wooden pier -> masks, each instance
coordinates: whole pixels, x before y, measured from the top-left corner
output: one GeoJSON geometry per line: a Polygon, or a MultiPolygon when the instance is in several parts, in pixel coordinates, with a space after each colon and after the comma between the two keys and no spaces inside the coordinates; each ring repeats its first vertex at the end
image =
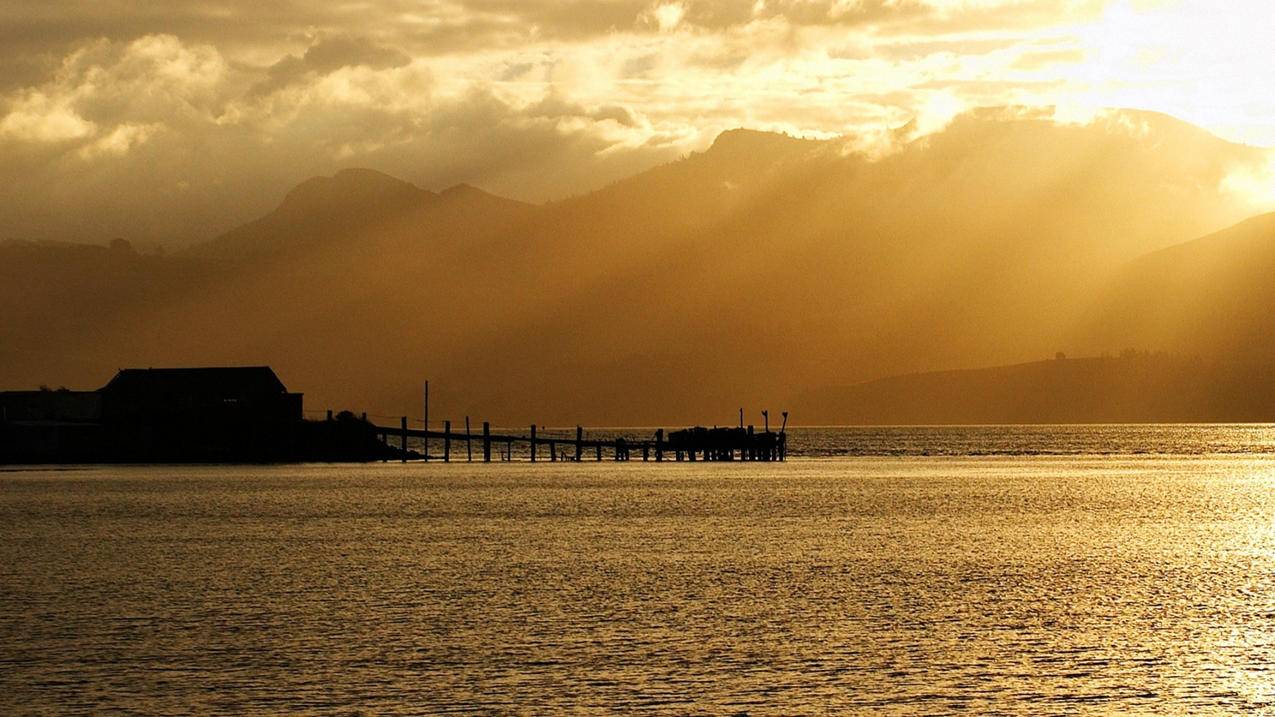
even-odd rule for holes
{"type": "Polygon", "coordinates": [[[606,458],[619,462],[631,461],[639,454],[642,461],[708,461],[712,462],[745,461],[773,462],[786,460],[786,430],[787,416],[784,412],[784,427],[777,432],[768,430],[756,431],[754,426],[734,428],[691,428],[669,432],[658,428],[650,439],[634,439],[621,436],[612,438],[589,438],[582,427],[576,426],[574,436],[545,435],[533,424],[526,433],[493,433],[489,422],[483,422],[480,435],[474,436],[468,429],[463,433],[454,432],[450,421],[444,421],[443,430],[408,428],[408,417],[401,417],[399,427],[374,425],[376,433],[386,444],[400,449],[403,463],[410,460],[451,462],[454,444],[463,441],[466,461],[474,461],[473,443],[480,443],[480,461],[485,462],[515,460],[515,447],[519,447],[518,458],[525,454],[530,462],[585,461],[602,461],[606,458]],[[442,443],[442,456],[430,455],[430,441],[442,443]],[[409,438],[421,442],[422,450],[417,454],[408,449],[409,438]]]}

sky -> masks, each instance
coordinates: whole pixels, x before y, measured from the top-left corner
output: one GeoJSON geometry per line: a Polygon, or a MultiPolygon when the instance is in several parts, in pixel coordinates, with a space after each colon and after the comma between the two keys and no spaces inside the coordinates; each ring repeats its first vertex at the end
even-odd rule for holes
{"type": "Polygon", "coordinates": [[[578,194],[708,146],[719,131],[740,126],[810,137],[854,136],[864,150],[880,149],[902,126],[911,138],[942,129],[952,117],[972,107],[1009,105],[1052,106],[1061,121],[1082,121],[1108,106],[1164,111],[1236,142],[1275,147],[1275,95],[1268,39],[1275,35],[1275,16],[1264,1],[1210,2],[1179,0],[352,0],[322,4],[289,0],[143,1],[0,0],[0,237],[101,242],[115,236],[176,247],[217,234],[267,211],[300,180],[348,167],[372,167],[435,190],[463,182],[536,203],[578,194]]]}

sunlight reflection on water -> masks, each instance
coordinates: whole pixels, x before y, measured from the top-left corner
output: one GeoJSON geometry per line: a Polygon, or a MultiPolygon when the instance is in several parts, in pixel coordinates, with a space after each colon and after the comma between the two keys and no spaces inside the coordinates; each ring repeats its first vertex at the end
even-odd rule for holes
{"type": "Polygon", "coordinates": [[[765,465],[523,464],[132,468],[0,472],[0,711],[8,713],[83,711],[388,714],[645,710],[668,713],[940,713],[962,709],[1016,714],[1228,712],[1275,709],[1275,457],[1120,457],[862,458],[765,465]]]}

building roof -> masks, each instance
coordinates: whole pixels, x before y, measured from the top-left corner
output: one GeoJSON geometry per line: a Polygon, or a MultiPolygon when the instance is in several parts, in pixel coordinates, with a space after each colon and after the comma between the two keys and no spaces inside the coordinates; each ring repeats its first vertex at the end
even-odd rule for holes
{"type": "Polygon", "coordinates": [[[134,369],[123,369],[101,390],[106,393],[169,392],[227,395],[250,393],[286,393],[286,388],[269,366],[249,367],[162,368],[134,369]]]}

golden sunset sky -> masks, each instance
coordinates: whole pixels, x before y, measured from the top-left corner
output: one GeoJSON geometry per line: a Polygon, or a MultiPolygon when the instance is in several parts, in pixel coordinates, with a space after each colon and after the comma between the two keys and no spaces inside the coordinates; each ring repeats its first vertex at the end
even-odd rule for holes
{"type": "MultiPolygon", "coordinates": [[[[1275,19],[1268,3],[1132,0],[378,0],[323,3],[277,0],[160,3],[123,0],[3,0],[0,14],[0,238],[100,239],[114,235],[179,244],[207,237],[269,210],[288,188],[307,177],[357,165],[375,168],[434,189],[465,181],[516,198],[539,201],[570,196],[707,146],[720,131],[741,126],[809,137],[852,135],[864,151],[882,151],[890,142],[934,132],[968,107],[1009,105],[1052,107],[1059,120],[1082,123],[1107,106],[1162,111],[1237,142],[1275,147],[1275,92],[1271,92],[1275,19]]],[[[1253,177],[1240,189],[1266,193],[1265,177],[1253,177]]]]}

